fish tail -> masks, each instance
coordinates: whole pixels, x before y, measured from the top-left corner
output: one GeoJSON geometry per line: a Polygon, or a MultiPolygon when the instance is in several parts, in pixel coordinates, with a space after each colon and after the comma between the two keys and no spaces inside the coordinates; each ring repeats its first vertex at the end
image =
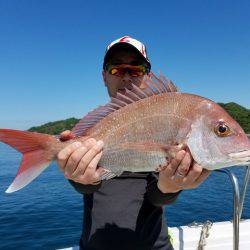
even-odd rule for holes
{"type": "Polygon", "coordinates": [[[37,177],[41,172],[47,168],[55,157],[55,153],[53,154],[50,149],[52,144],[58,143],[58,141],[55,137],[50,135],[31,132],[6,129],[0,129],[0,141],[14,148],[23,154],[22,162],[19,168],[16,176],[13,182],[5,192],[10,193],[17,191],[24,187],[37,177]]]}

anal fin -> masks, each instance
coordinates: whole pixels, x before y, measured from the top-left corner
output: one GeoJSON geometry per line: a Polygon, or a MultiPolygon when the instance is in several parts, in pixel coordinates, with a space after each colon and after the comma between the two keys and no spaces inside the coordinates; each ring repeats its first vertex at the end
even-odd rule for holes
{"type": "Polygon", "coordinates": [[[106,174],[105,172],[102,176],[101,174],[100,180],[108,180],[120,175],[121,175],[122,172],[113,172],[109,170],[106,169],[106,174]]]}

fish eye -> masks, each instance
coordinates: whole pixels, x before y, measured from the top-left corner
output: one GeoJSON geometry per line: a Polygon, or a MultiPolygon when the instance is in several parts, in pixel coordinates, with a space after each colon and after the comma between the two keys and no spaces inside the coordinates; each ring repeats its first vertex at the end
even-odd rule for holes
{"type": "Polygon", "coordinates": [[[218,124],[215,128],[215,133],[220,137],[225,137],[229,135],[231,131],[230,131],[229,127],[225,124],[223,123],[218,124]]]}

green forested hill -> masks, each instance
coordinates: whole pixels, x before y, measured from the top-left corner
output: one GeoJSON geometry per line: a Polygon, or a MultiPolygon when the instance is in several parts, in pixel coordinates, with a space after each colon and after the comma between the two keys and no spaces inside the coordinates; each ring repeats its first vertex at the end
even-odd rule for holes
{"type": "MultiPolygon", "coordinates": [[[[236,103],[232,102],[224,104],[225,103],[219,103],[219,105],[223,107],[233,118],[237,120],[242,127],[246,133],[250,133],[250,110],[243,107],[236,103]]],[[[30,128],[29,131],[34,131],[42,133],[53,134],[60,134],[62,131],[67,130],[71,130],[74,126],[79,120],[80,119],[73,118],[69,118],[69,119],[52,122],[50,122],[40,126],[30,128]]]]}
{"type": "Polygon", "coordinates": [[[65,130],[71,130],[74,126],[79,120],[80,119],[73,118],[69,118],[69,119],[52,122],[50,122],[40,126],[30,128],[29,131],[36,132],[44,133],[49,134],[54,134],[52,135],[59,134],[65,130]]]}
{"type": "Polygon", "coordinates": [[[246,133],[250,134],[250,110],[245,108],[238,104],[233,102],[232,102],[224,104],[225,103],[217,103],[222,107],[239,123],[246,133]]]}

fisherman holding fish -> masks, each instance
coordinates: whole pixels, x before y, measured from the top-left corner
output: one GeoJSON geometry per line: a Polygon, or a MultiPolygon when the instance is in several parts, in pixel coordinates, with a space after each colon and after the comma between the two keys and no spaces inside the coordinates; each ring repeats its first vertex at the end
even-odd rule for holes
{"type": "Polygon", "coordinates": [[[103,79],[111,98],[110,102],[91,111],[78,122],[71,132],[67,131],[61,134],[60,140],[57,136],[33,132],[8,129],[0,129],[0,141],[9,145],[23,154],[22,161],[14,180],[5,192],[10,193],[20,190],[32,181],[49,166],[52,161],[57,160],[59,167],[63,172],[65,176],[79,193],[84,194],[84,215],[83,232],[80,242],[80,249],[122,250],[141,249],[172,249],[164,219],[163,206],[172,203],[177,197],[181,190],[195,188],[207,178],[210,170],[233,166],[250,165],[250,144],[247,136],[237,122],[218,104],[206,98],[191,94],[178,92],[174,84],[161,75],[157,77],[151,71],[151,65],[146,52],[145,46],[140,42],[130,37],[126,36],[112,42],[107,48],[103,65],[103,79]]]}
{"type": "MultiPolygon", "coordinates": [[[[79,193],[84,194],[84,214],[83,233],[80,242],[80,249],[118,250],[119,249],[129,250],[133,249],[173,249],[168,236],[167,227],[164,220],[163,206],[175,201],[181,190],[197,188],[208,176],[209,172],[193,160],[188,148],[178,148],[174,158],[165,160],[165,164],[155,166],[159,174],[151,172],[124,172],[120,175],[115,177],[104,168],[99,166],[99,162],[102,156],[104,144],[102,140],[95,140],[95,138],[90,138],[83,142],[78,141],[70,144],[59,152],[57,158],[58,165],[73,186],[79,193]],[[108,180],[99,177],[106,176],[108,180]]],[[[151,75],[151,65],[144,45],[139,41],[128,36],[126,36],[112,42],[107,48],[104,59],[102,76],[110,97],[116,97],[118,92],[122,94],[126,93],[126,89],[131,91],[135,87],[144,88],[143,84],[151,75]]],[[[73,132],[66,131],[61,134],[61,140],[65,141],[74,138],[73,132]]],[[[77,134],[78,130],[77,125],[73,131],[77,134]]]]}

